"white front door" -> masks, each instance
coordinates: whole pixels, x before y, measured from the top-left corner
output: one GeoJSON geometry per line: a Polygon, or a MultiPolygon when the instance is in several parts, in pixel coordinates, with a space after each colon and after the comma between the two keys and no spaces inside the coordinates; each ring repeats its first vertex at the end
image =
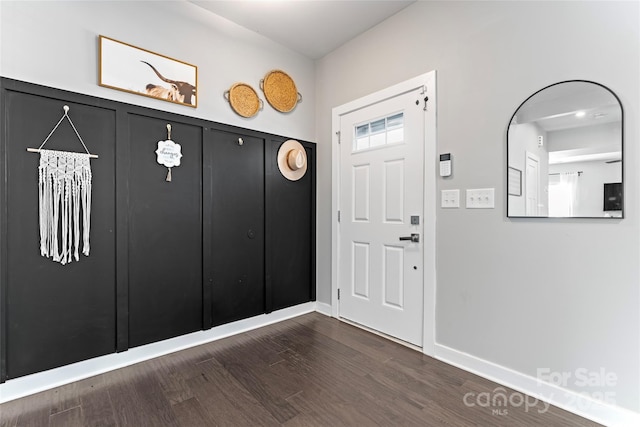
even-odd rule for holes
{"type": "Polygon", "coordinates": [[[339,316],[417,346],[423,346],[423,224],[424,164],[425,97],[423,89],[415,89],[344,114],[340,116],[340,160],[339,205],[340,209],[339,240],[338,283],[340,291],[339,316]]]}

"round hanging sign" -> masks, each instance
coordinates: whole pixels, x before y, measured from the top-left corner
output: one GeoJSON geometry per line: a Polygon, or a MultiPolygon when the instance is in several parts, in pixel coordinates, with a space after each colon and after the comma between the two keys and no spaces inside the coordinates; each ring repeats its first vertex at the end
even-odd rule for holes
{"type": "Polygon", "coordinates": [[[158,141],[158,147],[156,151],[158,163],[165,166],[169,168],[179,166],[180,164],[180,160],[182,156],[181,151],[181,145],[174,142],[170,140],[164,141],[158,141]]]}
{"type": "Polygon", "coordinates": [[[168,168],[168,173],[166,179],[166,181],[170,182],[172,178],[171,177],[171,168],[175,167],[180,165],[180,160],[182,156],[181,149],[181,145],[176,143],[171,140],[166,140],[164,141],[158,141],[158,147],[156,151],[157,157],[157,162],[162,165],[168,168]]]}

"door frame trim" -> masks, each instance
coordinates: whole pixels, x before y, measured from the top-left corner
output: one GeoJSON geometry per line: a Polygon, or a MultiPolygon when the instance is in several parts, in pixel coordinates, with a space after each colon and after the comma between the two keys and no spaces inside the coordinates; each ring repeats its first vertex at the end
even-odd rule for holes
{"type": "Polygon", "coordinates": [[[429,72],[357,99],[332,109],[332,143],[331,147],[332,157],[331,240],[331,317],[339,318],[338,300],[337,296],[338,290],[339,240],[340,236],[338,222],[340,187],[340,156],[339,141],[340,117],[353,111],[385,100],[418,88],[425,87],[429,98],[424,123],[425,146],[424,153],[424,195],[423,200],[424,240],[423,313],[423,353],[431,356],[435,355],[436,289],[436,157],[437,149],[436,114],[437,103],[436,92],[436,70],[429,72]]]}
{"type": "Polygon", "coordinates": [[[540,157],[536,154],[531,151],[525,150],[525,165],[524,163],[525,177],[524,191],[525,199],[525,215],[529,216],[527,209],[529,203],[528,200],[528,181],[527,174],[528,160],[531,159],[537,162],[537,166],[536,171],[537,172],[536,179],[537,186],[536,187],[536,214],[533,216],[540,216],[540,189],[541,185],[540,178],[540,157]]]}

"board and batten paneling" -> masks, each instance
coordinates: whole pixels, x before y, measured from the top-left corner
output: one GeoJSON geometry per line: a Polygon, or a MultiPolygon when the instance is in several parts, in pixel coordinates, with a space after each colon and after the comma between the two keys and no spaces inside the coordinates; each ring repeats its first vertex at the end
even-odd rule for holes
{"type": "MultiPolygon", "coordinates": [[[[287,181],[277,169],[277,149],[287,138],[162,111],[145,108],[0,77],[0,297],[0,382],[136,347],[315,300],[315,144],[303,141],[309,161],[307,176],[297,182],[287,181]],[[90,255],[64,266],[40,256],[38,226],[38,154],[26,152],[26,147],[38,147],[61,116],[64,104],[71,106],[70,114],[89,149],[100,157],[91,160],[93,175],[90,255]],[[182,146],[181,165],[172,169],[172,182],[166,182],[167,168],[157,163],[157,142],[168,139],[167,124],[171,124],[171,139],[182,146]]],[[[64,121],[45,147],[79,152],[83,149],[70,126],[64,121]]]]}

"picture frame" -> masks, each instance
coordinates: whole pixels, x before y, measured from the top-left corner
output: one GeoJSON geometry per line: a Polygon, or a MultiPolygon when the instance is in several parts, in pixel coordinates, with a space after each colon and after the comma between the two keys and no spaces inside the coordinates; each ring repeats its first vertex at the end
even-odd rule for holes
{"type": "Polygon", "coordinates": [[[197,108],[197,67],[191,64],[101,35],[99,35],[99,86],[136,94],[182,105],[197,108]]]}
{"type": "Polygon", "coordinates": [[[512,167],[508,167],[508,195],[518,196],[522,196],[522,171],[518,169],[512,167]]]}

